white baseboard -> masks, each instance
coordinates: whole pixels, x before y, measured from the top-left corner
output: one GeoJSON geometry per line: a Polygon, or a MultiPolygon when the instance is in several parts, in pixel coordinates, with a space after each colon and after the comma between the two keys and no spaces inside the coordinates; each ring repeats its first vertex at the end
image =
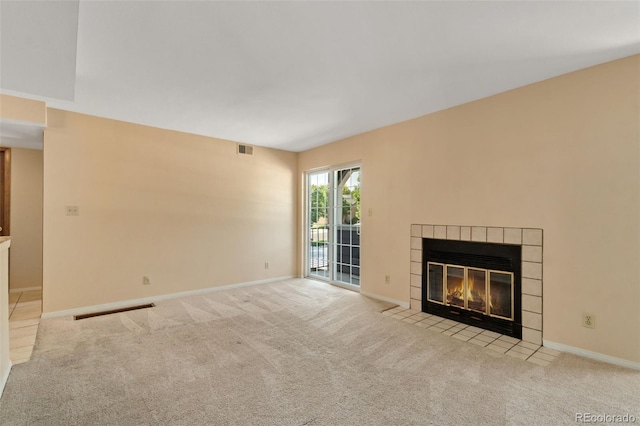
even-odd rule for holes
{"type": "Polygon", "coordinates": [[[257,285],[286,280],[294,278],[293,276],[280,277],[262,280],[240,283],[181,292],[122,301],[67,310],[43,313],[41,317],[43,319],[53,318],[65,316],[80,315],[95,312],[118,309],[136,305],[153,303],[159,301],[185,297],[202,294],[232,289],[241,287],[257,285]]]}
{"type": "Polygon", "coordinates": [[[8,364],[8,368],[6,370],[0,378],[0,397],[1,397],[8,379],[12,366],[12,364],[10,360],[9,360],[8,364]]]}
{"type": "Polygon", "coordinates": [[[576,355],[595,360],[619,366],[636,370],[640,370],[640,362],[636,362],[603,354],[559,343],[558,343],[543,339],[543,346],[562,352],[570,353],[576,355]]]}
{"type": "Polygon", "coordinates": [[[17,288],[11,289],[10,288],[9,293],[19,293],[29,291],[33,291],[42,290],[42,288],[41,286],[37,286],[35,287],[31,287],[17,288]]]}
{"type": "Polygon", "coordinates": [[[386,297],[382,296],[372,293],[360,290],[360,294],[365,296],[383,301],[391,303],[396,304],[406,309],[410,307],[409,303],[386,297]]]}

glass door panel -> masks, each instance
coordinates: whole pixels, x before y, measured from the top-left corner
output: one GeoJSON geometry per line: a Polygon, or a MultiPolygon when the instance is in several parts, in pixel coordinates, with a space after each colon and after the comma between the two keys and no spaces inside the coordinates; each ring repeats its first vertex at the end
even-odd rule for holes
{"type": "Polygon", "coordinates": [[[486,313],[486,270],[480,269],[468,268],[467,273],[468,274],[467,281],[467,306],[469,310],[473,310],[482,313],[486,313]]]}
{"type": "Polygon", "coordinates": [[[332,195],[334,244],[333,246],[334,278],[336,282],[358,286],[360,286],[360,167],[353,167],[333,171],[333,182],[332,195]]]}
{"type": "Polygon", "coordinates": [[[308,216],[309,223],[308,246],[308,263],[309,275],[330,279],[329,258],[329,214],[330,210],[329,205],[329,172],[321,172],[308,175],[308,216]]]}
{"type": "Polygon", "coordinates": [[[440,303],[444,303],[444,291],[443,293],[444,285],[444,265],[436,263],[430,262],[428,264],[428,300],[440,303]]]}
{"type": "Polygon", "coordinates": [[[465,272],[464,267],[460,267],[447,265],[446,270],[447,293],[446,300],[447,304],[464,308],[465,306],[464,296],[465,278],[465,272]]]}
{"type": "Polygon", "coordinates": [[[490,311],[490,315],[509,319],[513,319],[513,273],[490,271],[489,275],[490,311]]]}

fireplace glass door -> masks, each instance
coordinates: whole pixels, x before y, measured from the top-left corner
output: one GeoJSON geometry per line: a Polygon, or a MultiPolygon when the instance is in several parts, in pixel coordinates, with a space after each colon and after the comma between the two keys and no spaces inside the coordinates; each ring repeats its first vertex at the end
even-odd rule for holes
{"type": "Polygon", "coordinates": [[[447,318],[462,323],[518,338],[522,338],[521,261],[521,247],[516,245],[429,238],[422,238],[422,294],[421,307],[423,312],[447,318]]]}
{"type": "Polygon", "coordinates": [[[467,273],[467,291],[466,295],[467,299],[467,309],[482,313],[486,313],[486,302],[487,296],[486,279],[487,271],[483,269],[468,268],[467,273]]]}
{"type": "Polygon", "coordinates": [[[446,297],[447,304],[464,308],[465,304],[464,296],[465,292],[465,269],[462,267],[447,265],[446,268],[446,281],[447,285],[446,290],[447,290],[446,297]]]}
{"type": "Polygon", "coordinates": [[[514,320],[514,274],[510,272],[496,271],[479,268],[428,262],[427,267],[427,297],[429,301],[448,306],[452,306],[486,315],[510,320],[514,320]]]}
{"type": "Polygon", "coordinates": [[[490,281],[490,315],[493,316],[509,319],[513,319],[513,275],[514,274],[494,271],[489,271],[490,281]]]}
{"type": "Polygon", "coordinates": [[[440,303],[444,303],[444,264],[429,262],[428,265],[428,299],[435,302],[440,303]]]}

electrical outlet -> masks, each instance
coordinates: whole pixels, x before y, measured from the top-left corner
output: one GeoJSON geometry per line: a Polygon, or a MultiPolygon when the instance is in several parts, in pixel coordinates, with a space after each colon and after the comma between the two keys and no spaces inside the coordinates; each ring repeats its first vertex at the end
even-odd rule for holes
{"type": "Polygon", "coordinates": [[[385,275],[385,284],[389,285],[390,283],[390,275],[385,275]]]}
{"type": "Polygon", "coordinates": [[[143,276],[143,285],[150,285],[151,283],[151,277],[149,276],[143,276]]]}
{"type": "Polygon", "coordinates": [[[594,329],[595,327],[595,316],[592,314],[587,313],[583,313],[582,316],[582,323],[583,327],[594,329]]]}
{"type": "Polygon", "coordinates": [[[270,265],[270,262],[269,261],[265,261],[264,265],[264,269],[269,269],[270,265]]]}
{"type": "Polygon", "coordinates": [[[67,216],[79,216],[79,207],[77,206],[65,206],[65,211],[67,216]]]}

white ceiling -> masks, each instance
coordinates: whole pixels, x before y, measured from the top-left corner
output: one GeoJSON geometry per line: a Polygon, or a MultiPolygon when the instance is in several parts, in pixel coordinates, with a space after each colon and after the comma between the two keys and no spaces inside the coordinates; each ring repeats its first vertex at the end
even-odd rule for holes
{"type": "Polygon", "coordinates": [[[300,151],[390,124],[402,121],[606,61],[640,53],[640,3],[611,1],[463,2],[452,1],[316,2],[201,2],[185,1],[93,2],[32,2],[28,8],[21,2],[8,8],[2,1],[2,43],[0,84],[3,92],[46,100],[48,106],[154,126],[293,151],[300,151]],[[75,69],[68,70],[71,59],[75,59],[75,69]],[[32,82],[35,69],[41,76],[32,82]],[[68,80],[75,82],[70,92],[68,80]]]}
{"type": "Polygon", "coordinates": [[[10,120],[0,119],[0,146],[30,149],[43,149],[43,126],[39,126],[27,123],[14,121],[10,120]]]}

